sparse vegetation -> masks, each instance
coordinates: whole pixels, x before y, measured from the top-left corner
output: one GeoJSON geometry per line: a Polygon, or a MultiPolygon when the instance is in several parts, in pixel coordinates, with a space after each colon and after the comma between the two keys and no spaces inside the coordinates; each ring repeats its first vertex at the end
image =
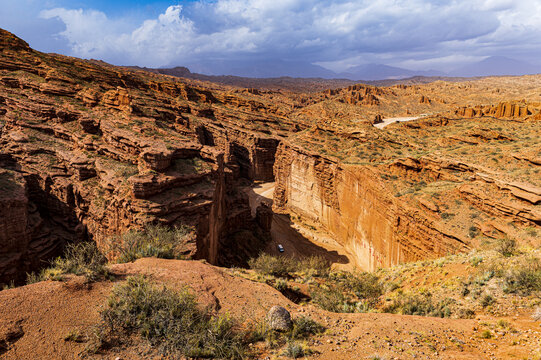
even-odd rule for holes
{"type": "Polygon", "coordinates": [[[155,257],[169,259],[178,259],[182,258],[181,248],[187,239],[190,232],[190,228],[186,227],[171,228],[163,226],[151,225],[140,231],[132,230],[118,236],[114,236],[108,240],[108,246],[107,253],[119,263],[130,262],[145,257],[155,257]]]}
{"type": "Polygon", "coordinates": [[[496,249],[501,255],[505,257],[509,257],[515,255],[517,250],[517,247],[516,240],[512,239],[506,237],[498,241],[496,248],[496,249]]]}
{"type": "Polygon", "coordinates": [[[325,310],[333,312],[342,313],[356,312],[356,305],[354,301],[349,298],[344,294],[342,290],[335,287],[322,287],[324,286],[312,289],[310,296],[313,302],[325,310]]]}
{"type": "Polygon", "coordinates": [[[402,294],[397,298],[393,300],[391,304],[384,308],[384,312],[398,313],[406,315],[414,315],[440,317],[450,317],[453,312],[453,308],[456,302],[454,299],[446,299],[436,302],[433,299],[431,293],[425,293],[423,294],[407,294],[409,295],[402,294]]]}
{"type": "Polygon", "coordinates": [[[320,256],[312,256],[299,260],[286,256],[273,256],[262,252],[257,258],[252,259],[248,262],[250,267],[260,273],[280,277],[287,277],[297,272],[303,272],[307,275],[314,276],[327,276],[330,270],[330,263],[320,256]]]}
{"type": "Polygon", "coordinates": [[[361,273],[355,274],[343,272],[339,272],[331,274],[327,285],[314,288],[311,292],[312,301],[327,311],[338,312],[367,312],[377,304],[379,296],[383,294],[383,286],[376,275],[371,273],[361,273]]]}
{"type": "Polygon", "coordinates": [[[196,358],[235,359],[243,359],[247,353],[247,344],[245,340],[248,336],[240,330],[238,324],[227,315],[214,316],[207,310],[199,308],[193,294],[186,288],[179,291],[174,291],[165,287],[159,287],[140,277],[129,277],[126,282],[115,287],[106,308],[101,312],[103,331],[100,337],[102,344],[115,339],[120,342],[128,336],[138,334],[147,340],[165,354],[173,356],[181,355],[196,358]]]}
{"type": "Polygon", "coordinates": [[[306,338],[310,336],[320,334],[325,330],[324,326],[318,323],[312,319],[306,316],[301,316],[293,320],[293,327],[290,337],[294,339],[306,338]]]}
{"type": "Polygon", "coordinates": [[[265,341],[266,347],[270,349],[278,349],[284,347],[282,354],[283,355],[295,358],[294,354],[305,354],[299,356],[305,356],[313,353],[313,351],[303,344],[299,343],[299,342],[307,339],[312,336],[319,335],[325,331],[325,327],[310,318],[306,316],[301,316],[293,320],[293,325],[291,329],[285,332],[275,331],[268,328],[266,322],[257,323],[255,327],[250,330],[251,342],[265,341]]]}
{"type": "Polygon", "coordinates": [[[537,258],[526,258],[516,266],[508,270],[504,276],[505,286],[504,291],[511,293],[516,293],[524,295],[528,295],[534,292],[541,292],[541,261],[537,258]]]}
{"type": "Polygon", "coordinates": [[[250,267],[260,273],[280,277],[285,277],[296,271],[298,268],[298,261],[290,257],[286,256],[273,256],[265,253],[261,253],[256,259],[252,259],[248,262],[250,267]]]}
{"type": "Polygon", "coordinates": [[[299,343],[294,341],[289,341],[291,342],[288,342],[286,347],[283,353],[286,356],[294,359],[310,355],[314,352],[309,349],[309,348],[299,343]]]}
{"type": "Polygon", "coordinates": [[[491,339],[493,336],[492,332],[489,330],[485,330],[483,331],[482,331],[480,336],[482,337],[480,338],[487,339],[491,339]]]}
{"type": "Polygon", "coordinates": [[[68,332],[64,338],[64,341],[77,342],[83,342],[84,340],[84,336],[77,330],[72,330],[68,332]]]}
{"type": "Polygon", "coordinates": [[[486,295],[482,297],[480,301],[480,305],[483,307],[487,307],[495,303],[495,300],[493,296],[489,294],[486,294],[486,295]]]}
{"type": "Polygon", "coordinates": [[[110,276],[109,270],[106,268],[107,260],[105,256],[99,252],[94,242],[83,242],[79,243],[66,245],[64,256],[56,258],[48,268],[42,270],[39,274],[33,273],[27,275],[27,284],[48,280],[62,281],[65,274],[72,274],[85,276],[88,281],[94,281],[100,278],[104,278],[110,276]]]}

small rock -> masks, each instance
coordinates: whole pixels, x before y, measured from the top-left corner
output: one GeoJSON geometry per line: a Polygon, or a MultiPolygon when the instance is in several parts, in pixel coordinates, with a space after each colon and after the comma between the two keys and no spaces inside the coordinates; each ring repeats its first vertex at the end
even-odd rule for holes
{"type": "Polygon", "coordinates": [[[292,328],[292,323],[291,316],[288,310],[280,306],[273,306],[268,313],[266,319],[268,325],[270,329],[275,330],[282,331],[286,331],[292,328]]]}

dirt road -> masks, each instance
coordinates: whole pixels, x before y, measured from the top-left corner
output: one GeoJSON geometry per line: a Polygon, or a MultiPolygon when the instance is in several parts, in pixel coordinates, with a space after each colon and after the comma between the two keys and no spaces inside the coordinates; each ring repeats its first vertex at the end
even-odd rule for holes
{"type": "Polygon", "coordinates": [[[418,117],[403,117],[387,118],[383,119],[383,122],[375,124],[374,123],[374,127],[376,127],[380,129],[382,129],[388,125],[389,125],[395,122],[402,122],[415,120],[420,118],[420,116],[416,116],[418,117]]]}

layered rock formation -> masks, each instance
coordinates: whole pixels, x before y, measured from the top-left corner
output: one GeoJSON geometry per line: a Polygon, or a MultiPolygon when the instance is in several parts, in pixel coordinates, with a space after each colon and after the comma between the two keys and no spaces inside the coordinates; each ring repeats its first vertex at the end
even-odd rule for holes
{"type": "Polygon", "coordinates": [[[376,172],[368,167],[348,166],[292,146],[283,144],[279,149],[275,170],[277,183],[274,196],[275,206],[278,211],[292,212],[315,226],[321,226],[328,232],[355,257],[356,265],[365,270],[372,270],[405,262],[434,257],[467,250],[471,246],[467,240],[448,234],[419,209],[395,198],[389,191],[376,172]]]}
{"type": "Polygon", "coordinates": [[[259,232],[257,223],[251,215],[246,195],[236,189],[241,177],[250,180],[273,180],[272,167],[278,141],[263,133],[258,133],[243,125],[244,117],[229,115],[240,108],[252,118],[272,120],[273,114],[262,116],[261,112],[268,113],[266,106],[222,92],[215,93],[174,80],[120,69],[101,63],[86,62],[57,55],[47,55],[36,52],[7,32],[1,31],[2,47],[0,61],[0,115],[0,170],[16,179],[2,199],[6,213],[2,217],[0,244],[2,248],[0,267],[0,282],[21,281],[25,273],[46,265],[46,261],[59,254],[66,242],[93,239],[104,252],[109,254],[111,236],[133,229],[141,229],[151,223],[191,227],[196,237],[188,237],[183,252],[188,256],[207,259],[216,265],[230,262],[229,252],[237,253],[236,260],[246,260],[245,251],[254,250],[254,246],[237,241],[232,243],[228,238],[243,230],[259,232]],[[222,252],[224,243],[229,249],[222,252]]]}
{"type": "Polygon", "coordinates": [[[532,235],[539,226],[539,144],[535,135],[539,133],[541,76],[524,77],[511,86],[508,78],[490,78],[467,82],[439,82],[423,85],[380,87],[358,84],[344,88],[303,94],[284,91],[236,88],[178,78],[57,55],[39,53],[11,34],[0,29],[0,172],[10,179],[9,191],[0,200],[5,205],[0,230],[0,282],[20,281],[25,274],[59,253],[66,242],[93,239],[106,254],[113,236],[132,229],[142,229],[150,223],[192,227],[193,233],[182,246],[185,256],[207,259],[214,264],[241,264],[256,251],[272,225],[273,213],[266,205],[251,213],[245,192],[238,190],[256,182],[276,182],[274,210],[300,216],[302,220],[325,233],[353,254],[358,267],[369,269],[466,250],[488,238],[511,237],[528,242],[538,241],[532,235]],[[373,128],[373,124],[402,115],[434,114],[418,120],[392,124],[382,129],[373,128]]]}
{"type": "Polygon", "coordinates": [[[541,104],[533,103],[528,104],[525,102],[501,102],[496,105],[490,105],[482,106],[480,105],[472,107],[464,107],[460,108],[455,111],[456,115],[468,118],[476,117],[491,116],[496,118],[515,119],[524,119],[535,114],[536,115],[540,113],[541,104]]]}

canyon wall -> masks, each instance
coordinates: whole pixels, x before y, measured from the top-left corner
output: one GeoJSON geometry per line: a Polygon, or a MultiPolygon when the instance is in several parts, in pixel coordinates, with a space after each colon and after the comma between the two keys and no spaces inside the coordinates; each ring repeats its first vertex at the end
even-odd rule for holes
{"type": "Polygon", "coordinates": [[[274,195],[274,206],[276,211],[293,213],[309,224],[323,229],[354,256],[357,266],[365,270],[373,270],[379,267],[385,267],[404,262],[435,257],[466,250],[470,247],[462,240],[444,232],[418,208],[409,205],[396,198],[383,186],[378,175],[370,167],[360,166],[345,166],[334,160],[325,158],[288,144],[281,144],[277,150],[275,169],[276,185],[274,195]]]}
{"type": "Polygon", "coordinates": [[[256,249],[235,234],[244,231],[260,231],[252,217],[247,196],[237,188],[239,181],[245,187],[245,180],[272,180],[272,167],[277,141],[266,135],[243,129],[243,119],[233,116],[236,106],[256,113],[243,116],[257,119],[262,106],[255,101],[242,101],[219,91],[213,92],[168,79],[57,55],[40,54],[2,30],[0,40],[5,46],[0,49],[0,170],[16,177],[17,191],[1,193],[0,205],[4,205],[0,227],[0,283],[24,281],[25,274],[47,265],[47,261],[61,254],[66,243],[91,239],[113,260],[118,252],[119,235],[131,230],[140,230],[151,224],[189,227],[193,232],[180,244],[180,252],[187,257],[205,259],[216,265],[238,265],[239,258],[249,258],[256,249]]]}
{"type": "Polygon", "coordinates": [[[238,173],[237,175],[254,181],[273,181],[273,166],[277,147],[279,143],[277,139],[237,128],[233,126],[228,126],[222,123],[218,125],[210,122],[198,125],[193,129],[197,133],[199,142],[205,145],[213,146],[224,152],[227,165],[232,168],[237,167],[238,173]]]}
{"type": "Polygon", "coordinates": [[[484,105],[462,107],[454,111],[456,115],[467,118],[490,116],[495,118],[514,119],[524,119],[531,116],[540,114],[540,109],[541,104],[537,103],[528,103],[524,101],[509,101],[505,102],[501,102],[496,105],[484,105]]]}

